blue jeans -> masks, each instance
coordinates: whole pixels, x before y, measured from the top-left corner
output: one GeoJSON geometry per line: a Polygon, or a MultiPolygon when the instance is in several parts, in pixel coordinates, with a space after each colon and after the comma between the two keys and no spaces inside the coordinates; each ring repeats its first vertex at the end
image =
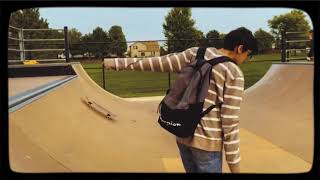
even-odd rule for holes
{"type": "Polygon", "coordinates": [[[191,147],[186,146],[177,142],[178,148],[179,148],[180,154],[186,173],[222,173],[222,152],[217,151],[215,152],[211,152],[191,147]]]}

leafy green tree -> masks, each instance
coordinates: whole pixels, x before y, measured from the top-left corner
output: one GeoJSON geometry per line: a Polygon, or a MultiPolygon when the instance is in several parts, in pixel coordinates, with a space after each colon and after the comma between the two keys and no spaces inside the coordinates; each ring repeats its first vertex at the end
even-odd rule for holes
{"type": "Polygon", "coordinates": [[[162,46],[160,46],[160,56],[162,56],[168,54],[168,51],[162,46]]]}
{"type": "Polygon", "coordinates": [[[192,13],[191,12],[191,8],[172,8],[169,13],[165,16],[165,21],[163,24],[164,34],[168,42],[167,44],[169,53],[176,52],[180,52],[190,47],[196,46],[202,43],[196,40],[203,38],[203,33],[195,28],[195,22],[191,17],[192,13]],[[179,41],[173,41],[175,40],[179,40],[182,39],[189,39],[191,40],[179,41]]]}
{"type": "Polygon", "coordinates": [[[46,19],[40,18],[39,8],[31,8],[29,9],[24,9],[13,12],[10,17],[9,23],[10,25],[18,28],[31,29],[37,29],[48,28],[49,26],[49,24],[46,19]]]}
{"type": "Polygon", "coordinates": [[[126,39],[121,27],[115,25],[110,28],[108,32],[109,34],[110,42],[110,46],[109,46],[111,54],[115,54],[119,57],[123,57],[125,52],[127,51],[127,46],[126,39]]]}
{"type": "Polygon", "coordinates": [[[298,10],[293,10],[288,13],[277,16],[275,16],[270,20],[268,20],[268,24],[271,29],[272,34],[276,35],[280,35],[282,30],[287,32],[292,31],[290,32],[303,31],[308,31],[310,30],[310,26],[308,20],[307,22],[305,14],[302,11],[298,10]]]}
{"type": "Polygon", "coordinates": [[[260,29],[255,32],[254,35],[257,40],[258,44],[258,51],[259,53],[264,52],[268,50],[272,49],[272,44],[274,41],[274,37],[269,33],[260,28],[260,29]]]}
{"type": "Polygon", "coordinates": [[[195,45],[193,46],[206,46],[206,39],[204,33],[200,30],[196,29],[195,32],[195,36],[197,40],[195,40],[195,45]]]}
{"type": "MultiPolygon", "coordinates": [[[[306,20],[306,16],[302,11],[298,10],[293,10],[288,13],[282,14],[278,16],[274,16],[271,20],[268,20],[268,24],[271,29],[271,33],[277,37],[278,39],[281,37],[281,33],[282,31],[289,32],[306,32],[306,33],[310,30],[310,26],[308,21],[306,20]]],[[[295,40],[306,39],[306,34],[287,34],[286,36],[287,40],[295,40]]],[[[303,46],[305,46],[305,43],[291,43],[291,48],[295,48],[303,46]]],[[[280,47],[280,41],[277,41],[276,47],[280,47]]]]}
{"type": "Polygon", "coordinates": [[[206,35],[207,42],[207,46],[209,46],[218,48],[222,48],[222,44],[223,42],[221,38],[220,37],[220,33],[216,30],[213,30],[209,31],[206,35]]]}
{"type": "Polygon", "coordinates": [[[90,38],[88,38],[94,42],[98,42],[90,45],[92,48],[92,52],[96,57],[101,58],[103,57],[103,55],[107,48],[107,46],[106,42],[108,42],[109,38],[108,39],[108,34],[106,32],[105,33],[101,27],[98,27],[93,30],[93,31],[90,38]]]}
{"type": "Polygon", "coordinates": [[[220,32],[219,38],[224,39],[224,38],[226,35],[227,34],[221,33],[220,32]]]}
{"type": "Polygon", "coordinates": [[[94,50],[92,44],[89,42],[92,42],[92,33],[90,33],[83,35],[81,38],[81,44],[80,48],[83,53],[87,55],[89,59],[91,59],[91,55],[92,55],[94,50]]]}
{"type": "Polygon", "coordinates": [[[69,49],[70,53],[73,55],[79,54],[83,54],[84,53],[83,48],[82,49],[80,43],[82,35],[81,32],[80,32],[75,28],[71,28],[73,29],[68,30],[69,49]]]}
{"type": "MultiPolygon", "coordinates": [[[[9,25],[19,28],[28,29],[49,29],[49,24],[46,19],[40,18],[39,8],[31,8],[29,9],[24,9],[13,12],[10,17],[9,25]]],[[[24,31],[23,33],[24,39],[59,39],[64,38],[63,32],[53,31],[24,31]]],[[[26,41],[24,44],[25,49],[46,49],[50,48],[57,49],[61,49],[64,47],[63,42],[61,46],[53,45],[59,43],[54,41],[48,42],[34,42],[26,41]]],[[[36,59],[45,58],[55,58],[58,52],[32,52],[28,51],[26,54],[26,59],[31,59],[38,58],[36,59]]],[[[19,38],[18,31],[10,28],[9,31],[10,36],[15,38],[19,38]]],[[[18,42],[13,40],[9,39],[9,48],[12,44],[14,49],[19,49],[18,42]]],[[[9,51],[9,59],[13,58],[12,57],[12,53],[13,52],[9,51]]]]}

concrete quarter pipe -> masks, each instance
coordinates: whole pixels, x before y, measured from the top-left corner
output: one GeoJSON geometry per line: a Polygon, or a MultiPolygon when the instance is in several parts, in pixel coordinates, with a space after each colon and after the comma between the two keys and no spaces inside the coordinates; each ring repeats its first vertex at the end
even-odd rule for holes
{"type": "Polygon", "coordinates": [[[272,66],[264,77],[254,85],[246,90],[243,99],[243,103],[241,107],[241,126],[251,131],[260,136],[264,137],[276,145],[298,156],[308,162],[312,164],[313,154],[314,133],[313,124],[314,121],[313,116],[313,64],[287,63],[289,64],[273,64],[272,66]]]}
{"type": "MultiPolygon", "coordinates": [[[[92,81],[79,64],[71,64],[79,77],[74,79],[37,100],[9,114],[9,156],[11,169],[18,172],[171,172],[184,172],[179,157],[174,138],[158,126],[155,110],[159,100],[148,103],[129,102],[105,91],[92,81]],[[92,110],[80,100],[87,97],[115,114],[115,119],[111,121],[92,110]]],[[[313,151],[313,113],[312,98],[313,64],[275,64],[257,84],[245,91],[241,114],[241,128],[240,132],[242,141],[243,165],[242,172],[269,172],[273,173],[304,172],[310,170],[313,151]],[[260,147],[267,153],[271,146],[274,153],[282,153],[279,159],[271,159],[269,164],[265,162],[253,162],[254,158],[248,158],[257,152],[261,152],[260,147]],[[256,146],[257,141],[264,146],[256,146]],[[262,141],[258,136],[264,137],[262,141]]],[[[265,156],[271,158],[278,158],[271,154],[258,154],[257,156],[265,156]]]]}
{"type": "Polygon", "coordinates": [[[22,172],[63,172],[67,171],[78,172],[165,172],[165,160],[174,157],[178,157],[178,152],[174,145],[175,139],[164,131],[155,123],[157,119],[156,114],[152,113],[142,113],[146,107],[128,102],[105,91],[92,81],[82,68],[80,64],[74,64],[73,67],[76,72],[78,77],[59,88],[51,92],[39,99],[9,114],[9,144],[10,142],[9,155],[11,168],[15,171],[22,172]],[[116,118],[112,121],[91,110],[80,98],[87,97],[116,114],[116,118]]]}

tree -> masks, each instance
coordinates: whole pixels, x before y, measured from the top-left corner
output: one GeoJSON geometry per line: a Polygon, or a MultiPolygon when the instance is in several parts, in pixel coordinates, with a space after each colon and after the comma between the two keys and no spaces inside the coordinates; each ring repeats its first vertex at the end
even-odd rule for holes
{"type": "Polygon", "coordinates": [[[78,54],[82,54],[84,53],[83,48],[82,49],[80,44],[79,44],[81,40],[82,35],[81,32],[80,32],[75,28],[73,28],[68,31],[69,48],[71,54],[74,55],[78,54]]]}
{"type": "MultiPolygon", "coordinates": [[[[293,10],[288,13],[277,16],[275,16],[270,20],[268,20],[268,24],[271,29],[272,34],[274,34],[278,40],[281,36],[281,32],[283,31],[288,32],[307,32],[310,30],[310,26],[308,20],[307,22],[306,17],[302,11],[298,10],[293,10]]],[[[306,34],[290,34],[286,35],[287,40],[291,40],[306,39],[306,34]]],[[[296,47],[305,46],[305,43],[291,43],[292,47],[296,47]]],[[[276,46],[280,47],[280,41],[277,41],[276,46]]]]}
{"type": "Polygon", "coordinates": [[[103,55],[107,49],[107,44],[106,44],[109,40],[108,34],[106,32],[105,33],[101,27],[98,27],[94,29],[91,35],[90,37],[89,35],[89,40],[91,40],[98,43],[91,44],[88,46],[92,46],[92,52],[96,57],[101,58],[103,57],[103,55]]]}
{"type": "Polygon", "coordinates": [[[205,46],[206,44],[206,39],[203,32],[201,30],[195,29],[195,41],[196,39],[194,46],[205,46]]]}
{"type": "MultiPolygon", "coordinates": [[[[9,25],[19,28],[28,29],[49,29],[49,24],[46,19],[40,18],[39,8],[31,8],[29,9],[25,9],[16,11],[11,14],[9,22],[9,25]]],[[[24,31],[23,36],[24,39],[59,39],[64,37],[63,32],[53,31],[24,31]]],[[[38,49],[63,48],[63,43],[62,46],[52,45],[58,42],[32,42],[26,41],[24,44],[25,49],[38,49]]],[[[41,58],[52,58],[56,56],[57,52],[32,52],[28,51],[26,55],[26,59],[41,58]]],[[[15,38],[19,38],[18,31],[10,28],[8,33],[15,38]]],[[[10,39],[9,41],[9,45],[13,44],[15,49],[19,49],[18,42],[10,39]]],[[[18,56],[12,54],[13,52],[9,51],[9,56],[10,60],[13,56],[18,56]]]]}
{"type": "Polygon", "coordinates": [[[92,33],[88,33],[88,34],[83,35],[81,38],[82,45],[80,47],[82,52],[84,52],[84,54],[87,54],[89,59],[91,59],[92,52],[94,51],[92,45],[88,43],[91,42],[92,42],[92,33]]]}
{"type": "Polygon", "coordinates": [[[163,24],[164,34],[166,38],[168,41],[166,45],[168,46],[168,51],[169,53],[176,52],[180,52],[190,47],[196,46],[199,45],[199,41],[195,40],[203,38],[203,33],[195,28],[194,25],[195,25],[195,21],[191,18],[191,8],[172,8],[169,13],[165,16],[165,21],[163,24]],[[172,41],[174,40],[178,40],[181,39],[189,39],[191,40],[177,41],[172,41]]]}
{"type": "Polygon", "coordinates": [[[220,33],[219,38],[224,39],[225,38],[226,34],[222,33],[220,33]]]}
{"type": "Polygon", "coordinates": [[[167,55],[168,53],[166,49],[162,46],[160,46],[160,56],[167,55]]]}
{"type": "Polygon", "coordinates": [[[122,33],[122,28],[119,26],[113,26],[109,29],[110,47],[110,51],[112,54],[116,54],[119,57],[123,57],[125,52],[127,51],[127,45],[125,36],[123,32],[122,33]]]}
{"type": "Polygon", "coordinates": [[[215,47],[218,48],[222,48],[223,42],[221,38],[220,37],[220,33],[216,30],[213,30],[209,31],[206,35],[207,42],[207,46],[215,47]]]}
{"type": "Polygon", "coordinates": [[[16,11],[11,14],[9,22],[10,25],[18,28],[31,29],[37,29],[44,28],[48,28],[49,24],[46,19],[40,18],[39,8],[32,8],[30,9],[25,9],[16,11]]]}
{"type": "Polygon", "coordinates": [[[288,13],[277,16],[275,16],[270,20],[268,20],[268,24],[271,29],[272,34],[279,36],[281,33],[281,31],[285,31],[287,32],[292,31],[296,32],[297,31],[308,31],[310,30],[310,26],[307,20],[305,19],[306,17],[301,10],[293,10],[288,13]]]}
{"type": "Polygon", "coordinates": [[[260,29],[255,32],[254,35],[257,40],[258,44],[258,52],[266,52],[264,51],[268,50],[272,49],[272,44],[274,41],[274,37],[269,33],[260,28],[260,29]]]}

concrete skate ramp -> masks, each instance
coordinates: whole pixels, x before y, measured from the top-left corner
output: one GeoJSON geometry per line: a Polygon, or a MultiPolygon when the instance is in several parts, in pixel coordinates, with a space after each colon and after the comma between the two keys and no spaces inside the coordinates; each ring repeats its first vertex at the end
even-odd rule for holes
{"type": "MultiPolygon", "coordinates": [[[[313,99],[313,87],[314,63],[280,63],[278,64],[273,64],[267,72],[256,84],[245,90],[242,104],[241,105],[240,124],[241,148],[243,172],[269,172],[273,173],[278,172],[304,172],[310,170],[313,158],[314,136],[313,99]],[[292,156],[301,160],[292,161],[292,156]],[[254,162],[257,159],[262,162],[254,162]],[[249,131],[251,135],[246,135],[249,131]],[[259,140],[254,140],[257,136],[259,140]],[[266,141],[270,143],[260,143],[266,141]]],[[[141,98],[131,98],[130,101],[144,105],[155,111],[158,104],[162,98],[156,96],[153,100],[147,97],[145,100],[141,98]]]]}
{"type": "Polygon", "coordinates": [[[285,64],[273,64],[264,77],[254,85],[246,90],[243,98],[243,102],[241,106],[240,122],[242,127],[260,136],[265,138],[274,144],[312,164],[313,154],[314,135],[313,100],[313,77],[314,65],[306,63],[287,63],[285,64]]]}
{"type": "MultiPolygon", "coordinates": [[[[175,138],[159,127],[156,121],[157,117],[156,108],[162,98],[158,98],[154,101],[133,103],[108,93],[91,80],[79,63],[73,65],[78,77],[24,107],[9,114],[9,157],[12,170],[20,172],[158,172],[184,172],[175,142],[175,138]],[[81,101],[81,97],[87,97],[117,115],[114,121],[108,119],[93,111],[81,101]]],[[[242,172],[265,173],[288,173],[305,172],[310,170],[313,151],[313,106],[312,102],[313,64],[274,64],[263,78],[253,86],[246,90],[241,108],[241,131],[242,172]]],[[[225,161],[224,162],[224,172],[228,172],[225,161]]]]}
{"type": "Polygon", "coordinates": [[[37,100],[9,114],[9,152],[10,166],[13,171],[24,172],[64,172],[68,171],[77,172],[166,172],[167,165],[172,159],[176,160],[179,156],[175,144],[175,138],[167,133],[157,125],[157,115],[144,106],[126,101],[105,91],[94,82],[90,78],[85,72],[80,64],[72,65],[78,76],[74,79],[37,100]],[[116,115],[113,121],[102,116],[98,113],[90,109],[86,104],[81,101],[82,97],[87,97],[104,107],[116,115]]]}
{"type": "Polygon", "coordinates": [[[12,96],[14,96],[18,94],[29,90],[36,87],[35,86],[35,85],[38,86],[44,85],[49,83],[53,81],[59,80],[64,78],[67,76],[47,76],[43,77],[32,77],[14,78],[8,78],[8,89],[9,97],[12,96]]]}

